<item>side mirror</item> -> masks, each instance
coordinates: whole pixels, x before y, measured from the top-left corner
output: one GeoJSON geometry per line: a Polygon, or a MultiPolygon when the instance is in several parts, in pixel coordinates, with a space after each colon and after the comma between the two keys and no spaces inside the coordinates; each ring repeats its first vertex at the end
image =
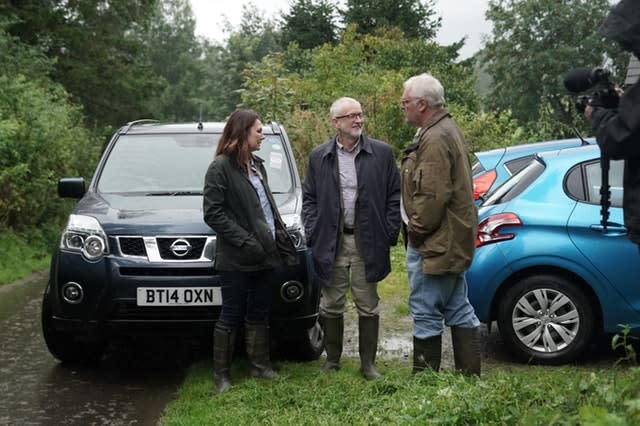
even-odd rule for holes
{"type": "Polygon", "coordinates": [[[73,198],[80,199],[85,193],[85,182],[83,177],[67,177],[65,178],[61,178],[58,182],[58,193],[59,197],[66,198],[73,198]]]}

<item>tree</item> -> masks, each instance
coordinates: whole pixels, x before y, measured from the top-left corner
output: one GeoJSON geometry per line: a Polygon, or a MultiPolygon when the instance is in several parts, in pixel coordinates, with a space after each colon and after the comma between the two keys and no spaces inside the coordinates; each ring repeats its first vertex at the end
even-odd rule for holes
{"type": "Polygon", "coordinates": [[[49,58],[56,59],[51,75],[53,79],[62,84],[74,102],[83,105],[87,125],[92,127],[116,126],[147,113],[145,105],[149,98],[156,96],[161,86],[146,57],[146,48],[142,40],[150,16],[154,11],[157,0],[31,0],[21,1],[15,0],[0,7],[2,12],[16,17],[17,21],[8,28],[8,32],[28,44],[42,47],[49,58]]]}
{"type": "Polygon", "coordinates": [[[405,123],[398,104],[402,89],[402,82],[410,76],[428,70],[447,84],[447,101],[458,105],[468,111],[479,111],[479,103],[474,89],[475,79],[469,67],[464,64],[454,62],[458,52],[448,47],[443,47],[431,42],[407,38],[397,29],[392,29],[384,35],[362,35],[357,33],[355,25],[350,25],[342,35],[342,39],[334,45],[326,44],[311,51],[309,58],[304,61],[309,65],[300,71],[286,69],[288,55],[300,56],[296,45],[290,45],[284,55],[271,55],[245,71],[242,95],[243,105],[261,112],[265,116],[281,120],[287,127],[299,165],[304,168],[310,149],[329,136],[332,131],[328,117],[328,108],[334,100],[342,96],[350,96],[359,100],[367,114],[365,126],[368,134],[389,142],[398,154],[412,137],[416,130],[405,123]]]}
{"type": "Polygon", "coordinates": [[[97,159],[99,143],[82,125],[83,116],[79,107],[71,103],[63,87],[49,78],[47,72],[55,66],[40,49],[21,42],[4,29],[14,24],[0,18],[0,76],[0,231],[9,228],[17,230],[57,222],[68,213],[68,207],[55,196],[57,179],[63,176],[89,176],[97,159]]]}
{"type": "Polygon", "coordinates": [[[303,49],[310,49],[326,43],[335,43],[337,30],[334,20],[334,6],[329,3],[328,0],[298,0],[291,5],[290,13],[283,15],[281,26],[283,46],[287,47],[290,43],[295,42],[303,49]]]}
{"type": "Polygon", "coordinates": [[[251,64],[260,62],[267,54],[281,52],[280,35],[273,21],[263,18],[264,14],[259,11],[253,3],[243,6],[242,20],[238,31],[232,31],[223,50],[218,57],[219,61],[216,65],[219,70],[219,86],[223,91],[223,106],[227,116],[242,103],[239,90],[242,86],[242,71],[251,64]]]}
{"type": "Polygon", "coordinates": [[[207,89],[208,73],[205,66],[207,47],[206,42],[199,42],[195,36],[195,19],[188,0],[160,0],[145,36],[145,45],[148,49],[148,56],[154,73],[164,80],[162,91],[158,96],[149,100],[149,108],[153,113],[153,118],[168,121],[197,121],[200,117],[200,110],[208,109],[207,100],[209,93],[207,89]]]}
{"type": "Polygon", "coordinates": [[[377,30],[390,27],[398,27],[403,31],[407,38],[414,39],[430,40],[434,39],[437,32],[441,25],[441,17],[435,17],[434,0],[347,0],[345,10],[341,13],[345,25],[356,24],[358,33],[370,34],[377,30]]]}
{"type": "Polygon", "coordinates": [[[562,83],[563,76],[574,67],[585,66],[603,66],[609,58],[613,58],[612,67],[614,75],[620,75],[621,67],[627,63],[620,59],[624,56],[619,48],[597,34],[597,29],[611,6],[608,0],[491,0],[486,16],[493,24],[493,31],[480,57],[481,62],[492,79],[492,88],[487,98],[486,108],[512,112],[513,117],[524,123],[535,123],[542,116],[551,117],[568,124],[573,123],[574,108],[562,83]],[[552,109],[542,114],[542,106],[552,109]]]}

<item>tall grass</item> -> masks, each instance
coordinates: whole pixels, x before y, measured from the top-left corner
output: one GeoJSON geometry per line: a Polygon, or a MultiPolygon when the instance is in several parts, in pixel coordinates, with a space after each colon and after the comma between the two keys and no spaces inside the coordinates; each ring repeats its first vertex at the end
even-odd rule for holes
{"type": "Polygon", "coordinates": [[[61,227],[57,225],[42,225],[40,227],[19,232],[8,229],[0,231],[0,285],[9,283],[24,277],[32,273],[45,268],[49,265],[50,257],[59,237],[61,227]]]}
{"type": "Polygon", "coordinates": [[[194,425],[418,425],[429,424],[460,425],[632,425],[640,423],[640,367],[594,371],[588,368],[566,367],[557,368],[522,366],[503,370],[495,369],[481,378],[468,378],[449,371],[429,372],[413,376],[408,365],[398,361],[380,368],[383,377],[373,382],[365,381],[359,373],[357,360],[347,360],[341,371],[325,373],[320,370],[321,362],[299,363],[284,363],[279,366],[280,377],[272,381],[247,378],[247,364],[239,363],[232,369],[236,384],[229,390],[219,395],[213,395],[211,363],[200,362],[191,368],[174,401],[167,406],[161,421],[163,426],[194,425]]]}

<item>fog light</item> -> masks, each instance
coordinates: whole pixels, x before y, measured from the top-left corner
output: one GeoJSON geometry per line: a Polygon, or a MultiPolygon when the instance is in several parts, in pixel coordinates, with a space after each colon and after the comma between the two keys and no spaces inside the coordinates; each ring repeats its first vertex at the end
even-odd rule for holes
{"type": "Polygon", "coordinates": [[[83,292],[82,288],[78,283],[72,282],[67,282],[62,288],[62,295],[64,300],[68,303],[73,304],[77,304],[81,302],[83,298],[83,292]]]}
{"type": "Polygon", "coordinates": [[[304,293],[303,284],[297,281],[286,281],[282,286],[280,292],[281,296],[285,302],[293,302],[297,301],[301,299],[304,293]]]}

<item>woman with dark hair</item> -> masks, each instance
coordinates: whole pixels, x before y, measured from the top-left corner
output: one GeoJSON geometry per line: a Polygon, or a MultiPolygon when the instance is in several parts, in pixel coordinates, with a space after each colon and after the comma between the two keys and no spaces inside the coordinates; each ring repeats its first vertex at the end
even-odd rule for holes
{"type": "Polygon", "coordinates": [[[231,386],[230,370],[236,331],[244,323],[247,355],[251,364],[251,376],[272,379],[278,375],[272,368],[270,360],[268,327],[272,288],[268,284],[268,274],[282,262],[295,263],[297,259],[295,249],[279,213],[268,185],[263,160],[252,153],[260,149],[263,138],[261,120],[255,112],[238,108],[228,119],[218,144],[215,157],[209,167],[205,177],[203,207],[204,221],[217,233],[215,267],[221,277],[222,310],[214,331],[214,368],[216,393],[222,392],[231,386]]]}

